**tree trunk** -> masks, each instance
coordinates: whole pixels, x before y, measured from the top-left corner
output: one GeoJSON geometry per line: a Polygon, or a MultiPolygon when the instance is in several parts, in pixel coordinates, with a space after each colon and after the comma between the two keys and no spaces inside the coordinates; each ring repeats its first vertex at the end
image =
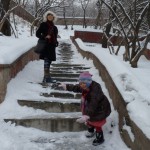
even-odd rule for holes
{"type": "Polygon", "coordinates": [[[125,61],[129,61],[130,60],[130,56],[129,52],[130,54],[129,50],[130,48],[129,47],[129,43],[126,42],[125,45],[125,53],[123,55],[123,60],[125,61]]]}
{"type": "Polygon", "coordinates": [[[132,59],[131,63],[131,67],[136,68],[137,68],[137,64],[139,60],[139,58],[143,55],[145,50],[146,50],[148,42],[150,41],[150,34],[148,34],[146,38],[146,40],[144,44],[144,47],[140,50],[139,54],[138,52],[137,55],[133,58],[135,59],[132,59]]]}
{"type": "Polygon", "coordinates": [[[83,28],[84,28],[88,27],[86,25],[85,13],[85,10],[84,11],[83,23],[83,28]]]}
{"type": "Polygon", "coordinates": [[[150,2],[149,5],[147,15],[147,20],[149,28],[150,30],[150,2]]]}
{"type": "Polygon", "coordinates": [[[137,47],[136,43],[138,38],[137,38],[135,34],[134,35],[133,39],[131,39],[132,41],[131,50],[132,48],[131,53],[131,60],[134,58],[137,52],[136,51],[136,47],[137,47]]]}
{"type": "Polygon", "coordinates": [[[65,29],[68,29],[66,18],[66,11],[65,6],[63,12],[64,10],[63,14],[64,20],[65,29]]]}
{"type": "Polygon", "coordinates": [[[145,49],[142,50],[138,53],[133,61],[131,61],[131,67],[135,68],[139,67],[137,65],[139,59],[144,52],[145,49]]]}
{"type": "Polygon", "coordinates": [[[95,29],[97,29],[97,28],[100,24],[100,19],[101,11],[99,9],[98,14],[98,15],[95,21],[95,29]]]}
{"type": "MultiPolygon", "coordinates": [[[[5,21],[1,31],[4,35],[9,36],[11,35],[11,29],[8,21],[9,19],[9,17],[7,18],[8,20],[5,21]]],[[[10,0],[1,0],[1,1],[3,8],[5,11],[6,13],[9,9],[10,3],[10,0]]],[[[1,17],[2,16],[2,18],[0,18],[0,20],[1,20],[5,14],[3,10],[1,17]]]]}
{"type": "MultiPolygon", "coordinates": [[[[109,38],[109,33],[111,29],[112,24],[110,23],[109,22],[106,26],[106,30],[104,31],[109,38]]],[[[102,40],[102,46],[103,48],[107,48],[107,38],[104,34],[102,40]]]]}

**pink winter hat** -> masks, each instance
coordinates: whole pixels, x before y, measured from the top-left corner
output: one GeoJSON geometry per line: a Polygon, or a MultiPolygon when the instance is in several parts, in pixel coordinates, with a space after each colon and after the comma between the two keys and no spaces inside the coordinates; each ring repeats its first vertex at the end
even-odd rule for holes
{"type": "Polygon", "coordinates": [[[90,83],[92,82],[92,75],[88,72],[84,72],[80,74],[79,77],[79,82],[90,83]]]}

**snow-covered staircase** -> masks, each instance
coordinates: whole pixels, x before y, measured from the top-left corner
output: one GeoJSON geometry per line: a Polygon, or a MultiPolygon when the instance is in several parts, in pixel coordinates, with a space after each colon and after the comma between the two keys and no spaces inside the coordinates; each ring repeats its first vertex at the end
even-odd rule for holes
{"type": "Polygon", "coordinates": [[[80,124],[76,122],[76,119],[81,115],[80,108],[80,100],[81,94],[65,91],[59,87],[58,86],[60,82],[75,83],[77,83],[80,72],[81,72],[91,68],[89,67],[88,67],[83,64],[79,64],[71,63],[72,61],[73,55],[74,55],[72,50],[71,49],[71,45],[66,43],[61,43],[60,45],[60,49],[57,57],[60,61],[60,63],[54,64],[51,65],[50,71],[52,79],[58,81],[55,83],[46,84],[40,83],[32,83],[31,81],[31,84],[39,84],[44,88],[46,88],[53,89],[48,92],[38,93],[43,97],[49,98],[49,101],[45,101],[27,100],[18,99],[18,104],[22,106],[33,107],[31,108],[37,109],[41,109],[50,113],[46,116],[34,116],[34,115],[29,117],[18,119],[5,119],[6,122],[10,121],[15,124],[27,127],[33,127],[44,131],[55,132],[63,132],[65,131],[74,132],[86,130],[86,126],[84,124],[80,124]],[[55,100],[59,98],[59,101],[55,100]]]}
{"type": "Polygon", "coordinates": [[[49,101],[40,102],[42,101],[28,100],[18,100],[18,102],[21,106],[25,106],[32,107],[36,109],[40,109],[44,110],[48,112],[55,113],[53,112],[57,113],[72,112],[78,112],[81,110],[79,109],[80,103],[74,102],[58,102],[52,101],[54,100],[47,102],[49,101]]]}

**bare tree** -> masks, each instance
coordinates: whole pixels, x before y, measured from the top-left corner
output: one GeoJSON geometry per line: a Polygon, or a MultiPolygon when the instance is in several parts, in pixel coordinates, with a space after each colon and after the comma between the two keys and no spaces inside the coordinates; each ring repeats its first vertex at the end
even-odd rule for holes
{"type": "Polygon", "coordinates": [[[7,15],[8,16],[5,15],[8,10],[9,10],[10,0],[1,0],[1,12],[0,23],[1,21],[0,26],[0,32],[1,32],[5,35],[10,36],[11,35],[11,31],[9,23],[8,19],[9,21],[9,16],[7,15]],[[2,18],[6,17],[5,18],[5,19],[2,18]]]}
{"type": "Polygon", "coordinates": [[[71,5],[72,11],[72,21],[71,30],[73,30],[74,21],[75,13],[75,9],[74,2],[73,0],[71,5]]]}
{"type": "Polygon", "coordinates": [[[28,2],[29,4],[29,0],[13,0],[15,3],[20,5],[24,8],[26,8],[27,4],[28,2]]]}
{"type": "Polygon", "coordinates": [[[146,19],[147,17],[147,22],[148,28],[147,33],[145,37],[147,37],[141,42],[141,46],[140,49],[137,53],[133,59],[131,64],[133,67],[137,67],[138,60],[139,60],[141,56],[147,48],[148,43],[150,40],[150,17],[149,19],[150,15],[150,2],[146,5],[148,6],[147,11],[147,15],[146,19]]]}
{"type": "Polygon", "coordinates": [[[149,31],[148,33],[149,28],[147,28],[147,31],[143,29],[146,29],[146,26],[145,17],[148,12],[148,9],[150,1],[139,0],[125,1],[117,0],[113,0],[113,4],[112,2],[111,4],[112,0],[108,1],[104,0],[98,0],[102,2],[103,2],[113,15],[112,23],[115,22],[115,24],[113,24],[117,30],[115,30],[124,36],[122,36],[125,47],[124,60],[129,60],[130,63],[132,67],[137,67],[137,63],[140,57],[147,46],[147,42],[149,38],[149,31]],[[113,6],[116,5],[117,10],[114,10],[113,6]],[[139,37],[143,34],[143,38],[139,37]],[[145,24],[145,26],[142,25],[145,24]],[[142,39],[142,43],[141,41],[142,39]]]}
{"type": "Polygon", "coordinates": [[[99,1],[97,1],[96,4],[98,13],[97,17],[95,21],[95,28],[96,30],[99,25],[101,29],[101,23],[103,19],[103,15],[102,17],[103,13],[102,15],[102,9],[103,3],[99,1]]]}
{"type": "Polygon", "coordinates": [[[81,6],[83,10],[83,28],[86,28],[87,27],[86,20],[86,10],[88,5],[90,1],[91,0],[79,0],[79,1],[81,4],[81,6]]]}
{"type": "MultiPolygon", "coordinates": [[[[108,44],[108,41],[110,41],[109,38],[110,31],[111,29],[112,23],[108,22],[110,23],[106,23],[104,26],[103,31],[104,33],[102,39],[102,46],[103,48],[107,48],[108,44]]],[[[112,45],[112,44],[111,43],[111,45],[112,45]]],[[[111,51],[110,52],[111,54],[111,51]]]]}
{"type": "MultiPolygon", "coordinates": [[[[11,29],[14,34],[16,38],[17,36],[15,32],[15,28],[13,28],[11,24],[9,19],[10,15],[10,13],[11,13],[17,8],[20,6],[25,7],[26,3],[27,5],[28,0],[1,0],[0,3],[0,32],[1,32],[6,35],[9,36],[11,35],[11,29]]],[[[13,15],[13,19],[14,25],[16,27],[15,17],[13,15]]]]}
{"type": "Polygon", "coordinates": [[[9,36],[11,35],[11,27],[13,29],[11,26],[10,22],[9,21],[9,16],[11,12],[19,6],[21,5],[19,4],[18,4],[12,8],[10,9],[9,10],[10,2],[12,0],[1,0],[1,4],[2,8],[0,9],[2,9],[1,13],[0,26],[0,32],[1,32],[6,35],[9,36]]]}
{"type": "Polygon", "coordinates": [[[69,7],[68,2],[65,0],[63,0],[60,4],[60,6],[58,6],[62,9],[60,11],[62,12],[64,20],[65,29],[69,29],[68,28],[66,17],[66,13],[67,9],[66,11],[67,7],[69,7]]]}

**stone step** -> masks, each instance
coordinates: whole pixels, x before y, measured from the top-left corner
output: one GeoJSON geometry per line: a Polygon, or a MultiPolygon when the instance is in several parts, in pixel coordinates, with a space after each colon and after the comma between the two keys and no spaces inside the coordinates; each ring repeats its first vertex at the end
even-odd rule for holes
{"type": "Polygon", "coordinates": [[[56,73],[61,74],[65,73],[66,74],[73,74],[75,72],[70,71],[60,70],[56,71],[58,70],[52,70],[54,71],[50,70],[50,73],[55,74],[56,73]]]}
{"type": "Polygon", "coordinates": [[[72,72],[74,71],[68,70],[70,71],[60,70],[50,70],[50,73],[55,74],[55,73],[58,74],[64,74],[62,73],[69,74],[79,74],[84,71],[76,71],[76,73],[72,72]]]}
{"type": "Polygon", "coordinates": [[[58,57],[59,57],[59,60],[64,59],[66,59],[67,61],[67,59],[71,61],[73,57],[74,54],[73,53],[69,54],[71,53],[66,53],[62,55],[61,53],[58,57]]]}
{"type": "Polygon", "coordinates": [[[33,82],[31,81],[27,83],[35,84],[39,84],[43,86],[48,85],[46,84],[50,85],[48,84],[53,84],[58,83],[58,84],[62,82],[70,82],[68,83],[73,82],[75,83],[78,82],[78,78],[69,78],[65,77],[67,78],[63,77],[52,77],[51,80],[52,78],[52,83],[47,84],[49,83],[38,82],[36,83],[37,82],[33,82]]]}
{"type": "Polygon", "coordinates": [[[67,99],[80,99],[81,98],[81,94],[76,94],[66,93],[52,92],[50,93],[41,93],[41,96],[50,97],[60,98],[67,99]]]}
{"type": "Polygon", "coordinates": [[[56,81],[55,80],[57,81],[55,82],[78,82],[78,78],[74,79],[76,78],[66,78],[68,77],[64,78],[56,77],[52,77],[52,80],[56,81]]]}
{"type": "MultiPolygon", "coordinates": [[[[62,49],[63,48],[68,48],[66,50],[71,47],[71,44],[66,43],[62,43],[58,46],[62,49]]],[[[65,52],[64,50],[63,52],[65,52]]]]}
{"type": "Polygon", "coordinates": [[[59,56],[65,56],[65,54],[68,55],[74,54],[73,50],[72,52],[70,49],[64,53],[62,52],[64,51],[60,50],[57,52],[57,56],[61,55],[59,56]],[[70,50],[71,52],[68,51],[70,50]]]}
{"type": "MultiPolygon", "coordinates": [[[[64,80],[60,81],[62,82],[55,81],[54,83],[54,81],[51,83],[35,82],[29,82],[27,83],[34,84],[38,84],[42,86],[44,88],[50,87],[52,89],[59,90],[63,91],[62,90],[64,91],[65,90],[61,87],[59,87],[60,83],[63,82],[70,84],[72,83],[75,84],[78,82],[71,82],[71,83],[67,81],[69,80],[66,79],[64,80]]],[[[52,77],[52,79],[53,79],[53,78],[52,77]]]]}
{"type": "Polygon", "coordinates": [[[51,66],[56,67],[84,67],[84,65],[78,64],[70,64],[64,63],[60,63],[58,64],[51,64],[51,66]]]}
{"type": "Polygon", "coordinates": [[[51,77],[63,77],[67,78],[65,77],[70,78],[78,78],[79,76],[79,72],[78,74],[72,73],[62,73],[64,72],[60,73],[52,73],[51,71],[50,75],[51,73],[51,77]]]}
{"type": "Polygon", "coordinates": [[[83,124],[77,123],[76,121],[77,117],[75,118],[57,118],[59,117],[55,118],[48,118],[40,117],[42,118],[37,117],[39,118],[33,118],[17,119],[4,119],[5,122],[9,122],[14,123],[18,126],[18,125],[26,127],[30,127],[39,129],[44,131],[53,132],[65,132],[63,131],[72,132],[76,132],[86,130],[86,126],[83,124]]]}
{"type": "Polygon", "coordinates": [[[70,54],[74,54],[74,52],[72,51],[70,47],[62,47],[60,51],[58,51],[62,54],[60,55],[70,54]]]}
{"type": "Polygon", "coordinates": [[[68,60],[70,63],[70,59],[72,59],[72,55],[70,55],[69,58],[69,60],[67,56],[61,57],[62,60],[68,60]]]}
{"type": "Polygon", "coordinates": [[[36,109],[40,109],[44,110],[48,112],[58,113],[67,112],[80,112],[80,102],[76,103],[78,102],[74,103],[76,102],[58,102],[50,101],[52,102],[46,101],[41,101],[25,100],[18,100],[18,104],[22,106],[26,106],[35,108],[36,109]]]}
{"type": "Polygon", "coordinates": [[[66,60],[63,59],[59,62],[69,63],[71,61],[64,59],[66,60]]]}
{"type": "Polygon", "coordinates": [[[80,70],[85,71],[88,69],[90,69],[90,67],[51,67],[52,72],[54,70],[60,71],[61,70],[69,71],[67,70],[72,71],[70,70],[78,71],[82,71],[80,70]]]}
{"type": "Polygon", "coordinates": [[[62,59],[64,56],[65,58],[66,59],[71,60],[73,55],[75,55],[73,53],[69,54],[71,53],[66,53],[62,55],[61,53],[59,54],[57,54],[59,58],[62,59]],[[59,56],[60,56],[61,57],[59,57],[59,56]]]}

